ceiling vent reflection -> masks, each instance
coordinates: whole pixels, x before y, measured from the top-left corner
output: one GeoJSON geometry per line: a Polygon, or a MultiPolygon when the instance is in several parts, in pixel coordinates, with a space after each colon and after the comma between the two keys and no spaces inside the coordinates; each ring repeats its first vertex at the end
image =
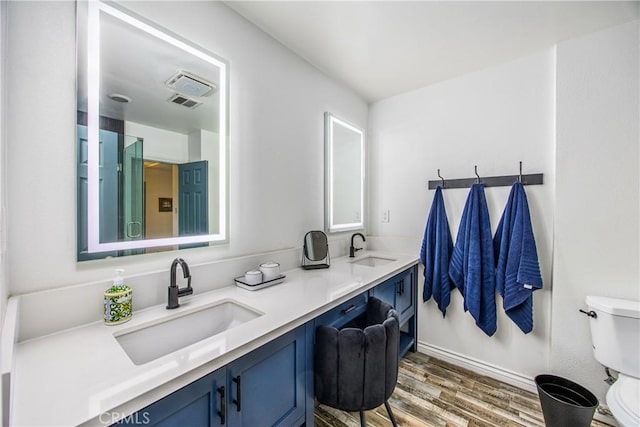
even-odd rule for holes
{"type": "Polygon", "coordinates": [[[193,74],[180,70],[166,81],[166,86],[188,96],[195,96],[197,97],[208,96],[214,92],[217,87],[215,84],[193,74]]]}

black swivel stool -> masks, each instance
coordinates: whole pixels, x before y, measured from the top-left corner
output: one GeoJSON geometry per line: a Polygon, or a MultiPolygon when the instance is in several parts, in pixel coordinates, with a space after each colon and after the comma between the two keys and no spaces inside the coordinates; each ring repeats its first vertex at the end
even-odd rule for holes
{"type": "Polygon", "coordinates": [[[384,403],[393,426],[397,425],[388,401],[396,385],[398,373],[399,329],[399,320],[397,312],[388,304],[370,296],[361,327],[346,327],[340,330],[327,326],[319,326],[316,330],[315,365],[315,391],[318,402],[337,409],[351,412],[360,411],[361,426],[367,425],[364,411],[375,408],[384,403]]]}

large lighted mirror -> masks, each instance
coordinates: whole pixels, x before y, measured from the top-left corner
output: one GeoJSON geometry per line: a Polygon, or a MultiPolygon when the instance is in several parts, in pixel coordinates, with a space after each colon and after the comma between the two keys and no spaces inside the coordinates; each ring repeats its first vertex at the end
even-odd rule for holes
{"type": "Polygon", "coordinates": [[[326,231],[333,232],[355,230],[364,228],[364,194],[365,172],[365,148],[364,131],[358,127],[329,113],[325,113],[325,212],[326,231]]]}
{"type": "Polygon", "coordinates": [[[227,240],[228,185],[227,181],[228,63],[219,57],[115,4],[96,1],[78,1],[77,70],[77,151],[78,259],[83,260],[200,246],[227,240]]]}

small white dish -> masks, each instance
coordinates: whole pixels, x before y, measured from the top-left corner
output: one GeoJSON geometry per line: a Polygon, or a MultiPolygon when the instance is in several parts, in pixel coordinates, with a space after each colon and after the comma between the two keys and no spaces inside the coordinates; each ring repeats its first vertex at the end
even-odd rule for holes
{"type": "Polygon", "coordinates": [[[262,280],[267,281],[271,280],[280,276],[280,264],[275,262],[268,262],[260,265],[260,270],[262,273],[262,280]]]}
{"type": "Polygon", "coordinates": [[[263,279],[263,275],[261,271],[253,270],[246,272],[244,278],[245,283],[252,285],[262,283],[263,279]]]}

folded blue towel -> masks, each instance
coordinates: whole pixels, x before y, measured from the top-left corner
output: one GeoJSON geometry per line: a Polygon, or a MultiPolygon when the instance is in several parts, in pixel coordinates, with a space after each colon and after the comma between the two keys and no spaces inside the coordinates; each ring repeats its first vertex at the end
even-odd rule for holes
{"type": "Polygon", "coordinates": [[[490,221],[483,184],[473,184],[470,191],[465,205],[456,240],[449,268],[449,273],[451,278],[464,297],[464,309],[469,311],[479,327],[489,336],[493,335],[496,330],[495,279],[495,270],[493,246],[490,221]]]}
{"type": "Polygon", "coordinates": [[[420,255],[421,262],[424,266],[424,277],[423,302],[433,297],[444,317],[450,301],[450,292],[454,287],[449,277],[449,266],[453,245],[441,189],[440,185],[436,189],[426,225],[420,255]]]}
{"type": "Polygon", "coordinates": [[[525,334],[533,330],[532,292],[543,287],[538,259],[535,240],[531,223],[529,208],[523,185],[517,181],[512,187],[509,198],[496,232],[494,239],[494,253],[496,261],[496,286],[498,291],[503,298],[503,306],[506,313],[525,334]]]}

